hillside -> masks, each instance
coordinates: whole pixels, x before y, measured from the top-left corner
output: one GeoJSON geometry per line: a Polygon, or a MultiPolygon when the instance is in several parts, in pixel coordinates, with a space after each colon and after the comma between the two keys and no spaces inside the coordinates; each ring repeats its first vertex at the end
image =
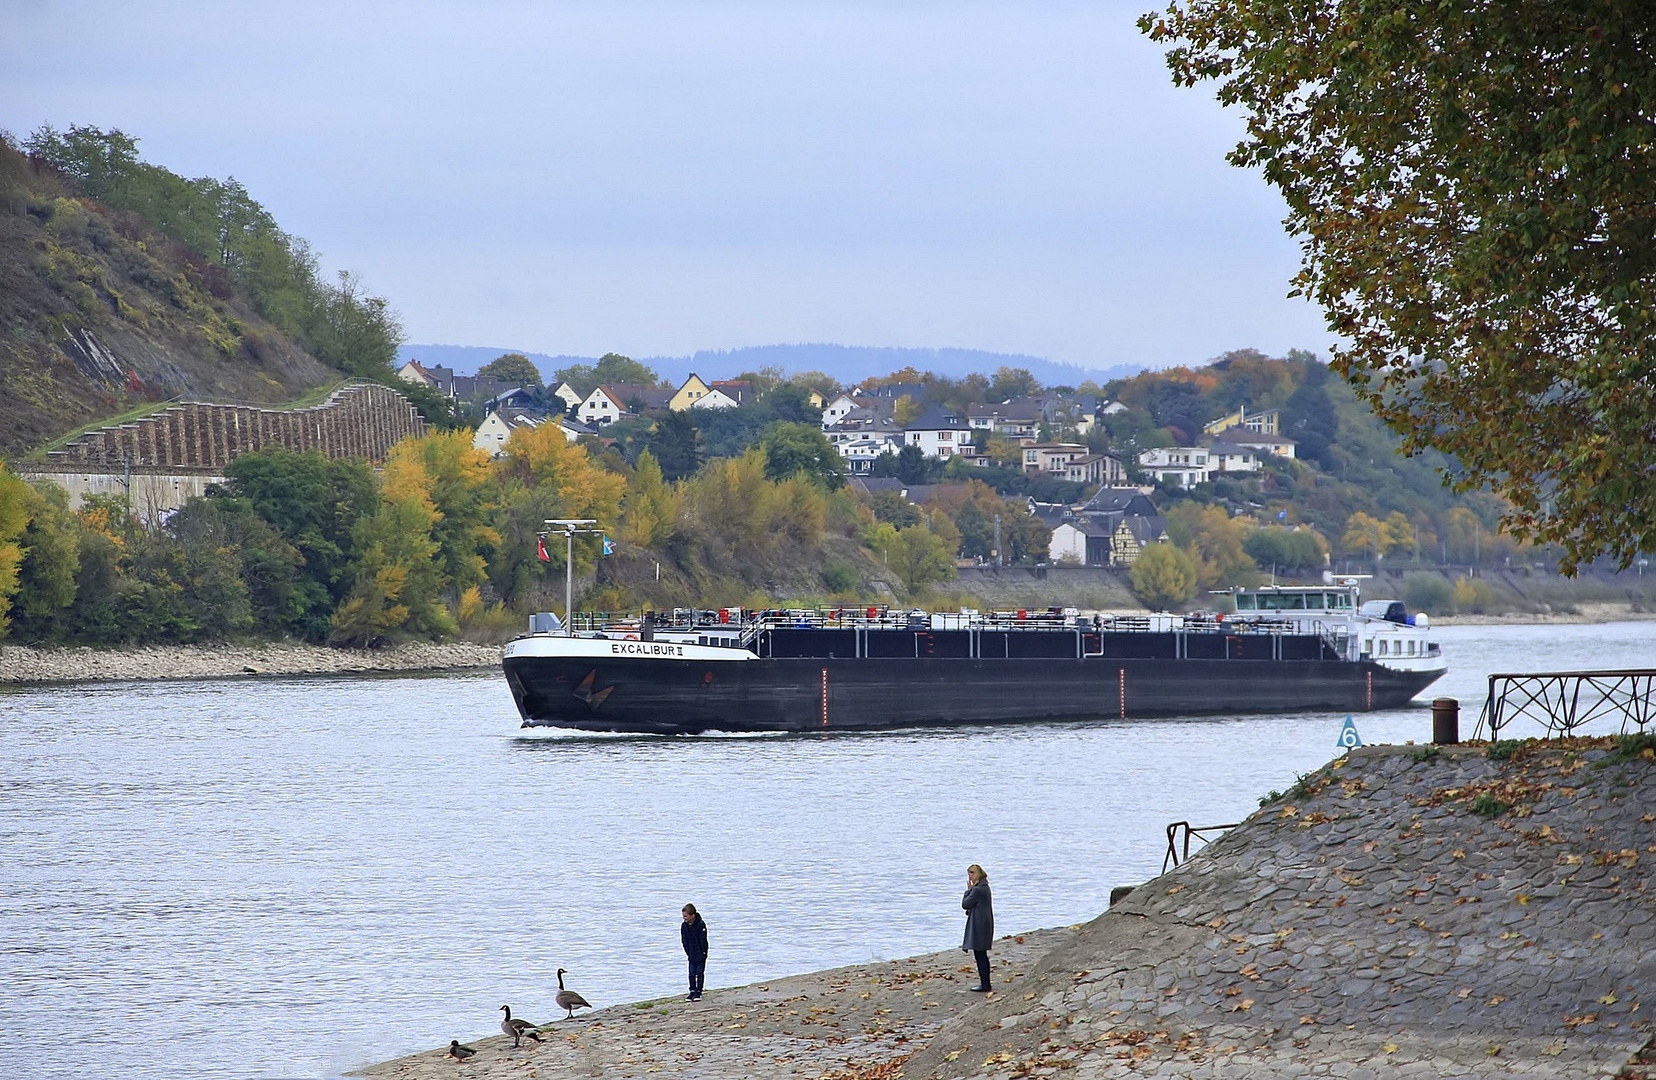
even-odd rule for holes
{"type": "Polygon", "coordinates": [[[0,455],[16,455],[82,425],[147,403],[180,396],[254,403],[283,403],[341,377],[256,313],[221,266],[160,233],[139,215],[114,210],[87,197],[63,175],[0,143],[0,455]]]}
{"type": "MultiPolygon", "coordinates": [[[[993,373],[1002,366],[1025,369],[1044,385],[1076,385],[1090,379],[1099,383],[1137,373],[1139,366],[1118,366],[1106,370],[1088,369],[1032,356],[959,348],[903,348],[818,344],[779,344],[724,350],[701,350],[689,356],[641,357],[641,362],[678,384],[693,371],[705,377],[730,378],[742,372],[774,367],[790,374],[811,371],[824,372],[846,386],[908,367],[950,378],[960,378],[973,373],[993,373]]],[[[549,354],[473,346],[420,344],[400,347],[399,363],[409,359],[449,367],[460,373],[471,373],[506,352],[518,351],[534,362],[548,379],[558,370],[577,364],[594,365],[599,358],[549,354]]]]}

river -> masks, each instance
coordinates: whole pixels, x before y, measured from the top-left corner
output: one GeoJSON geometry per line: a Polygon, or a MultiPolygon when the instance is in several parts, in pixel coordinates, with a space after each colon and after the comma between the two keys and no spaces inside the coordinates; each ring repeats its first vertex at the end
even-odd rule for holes
{"type": "MultiPolygon", "coordinates": [[[[494,1031],[503,1002],[536,1021],[551,1020],[556,967],[568,967],[570,984],[598,1006],[684,991],[677,910],[694,901],[710,924],[709,987],[948,947],[959,940],[965,865],[979,861],[992,875],[999,932],[1079,922],[1105,909],[1110,889],[1158,874],[1167,822],[1230,823],[1334,754],[1343,714],[1112,722],[801,736],[639,738],[522,731],[502,679],[490,672],[420,677],[340,677],[0,688],[0,1017],[16,1068],[33,1077],[316,1077],[494,1031]]],[[[1452,671],[1426,693],[1460,697],[1469,735],[1488,672],[1656,666],[1656,622],[1578,626],[1452,627],[1437,630],[1452,671]]],[[[1431,721],[1424,705],[1355,717],[1366,742],[1428,741],[1431,721]]]]}

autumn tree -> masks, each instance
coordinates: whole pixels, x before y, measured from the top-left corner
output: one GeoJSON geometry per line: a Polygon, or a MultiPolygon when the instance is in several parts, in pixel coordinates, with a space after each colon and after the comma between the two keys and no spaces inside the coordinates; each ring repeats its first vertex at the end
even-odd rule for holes
{"type": "MultiPolygon", "coordinates": [[[[495,491],[491,499],[490,523],[500,540],[488,558],[487,579],[509,607],[523,608],[548,573],[562,576],[566,555],[563,545],[548,545],[549,564],[538,560],[537,535],[547,518],[591,518],[606,526],[616,521],[626,481],[622,476],[598,467],[582,445],[569,443],[555,424],[516,429],[508,440],[503,456],[493,464],[495,491]]],[[[588,565],[597,557],[597,541],[576,541],[575,550],[577,566],[588,565]]]]}
{"type": "Polygon", "coordinates": [[[619,534],[626,542],[651,548],[664,543],[676,532],[677,500],[653,455],[646,450],[640,456],[633,475],[628,481],[622,503],[619,534]]]}
{"type": "Polygon", "coordinates": [[[1257,576],[1255,562],[1245,549],[1245,542],[1252,525],[1248,520],[1231,516],[1221,507],[1182,502],[1167,514],[1168,536],[1190,555],[1197,571],[1199,587],[1207,588],[1222,585],[1251,585],[1257,576]]]}
{"type": "MultiPolygon", "coordinates": [[[[18,590],[11,612],[13,638],[20,640],[60,639],[68,630],[64,616],[75,600],[80,563],[80,521],[69,508],[69,498],[65,489],[54,483],[32,484],[23,502],[29,521],[20,538],[24,554],[18,573],[18,590]]],[[[0,492],[0,503],[6,496],[0,492]]]]}
{"type": "Polygon", "coordinates": [[[1345,0],[1176,0],[1164,13],[1143,16],[1140,28],[1171,47],[1167,61],[1177,83],[1215,82],[1220,102],[1245,112],[1248,136],[1229,155],[1235,165],[1260,168],[1289,204],[1288,227],[1301,238],[1304,261],[1294,287],[1321,303],[1339,340],[1332,362],[1380,417],[1402,435],[1405,453],[1433,447],[1455,456],[1454,483],[1462,491],[1488,483],[1511,500],[1504,519],[1518,537],[1561,545],[1567,572],[1603,553],[1627,567],[1640,552],[1656,549],[1656,443],[1650,436],[1656,398],[1656,142],[1649,135],[1656,112],[1656,23],[1641,0],[1418,5],[1368,4],[1345,0]]]}
{"type": "Polygon", "coordinates": [[[441,597],[450,580],[443,568],[442,547],[434,532],[442,518],[433,498],[438,479],[427,469],[418,440],[405,440],[392,449],[383,471],[380,506],[357,524],[353,543],[358,553],[351,570],[352,588],[333,616],[330,642],[361,647],[380,644],[395,635],[406,634],[435,638],[456,633],[458,628],[441,597]]]}
{"type": "Polygon", "coordinates": [[[1134,594],[1148,607],[1164,611],[1179,606],[1193,598],[1197,590],[1197,568],[1190,556],[1172,543],[1151,543],[1138,554],[1129,571],[1129,583],[1134,594]]]}
{"type": "Polygon", "coordinates": [[[28,512],[29,492],[28,485],[15,474],[6,471],[0,462],[0,637],[4,636],[9,626],[9,611],[19,583],[19,571],[24,559],[25,551],[20,539],[30,520],[28,512]]]}
{"type": "Polygon", "coordinates": [[[1001,366],[987,388],[987,394],[991,401],[1004,402],[1036,393],[1040,391],[1040,382],[1026,369],[1001,366]]]}
{"type": "Polygon", "coordinates": [[[488,376],[521,386],[539,388],[543,385],[542,376],[537,366],[525,354],[510,352],[502,355],[480,368],[477,373],[480,376],[488,376]]]}

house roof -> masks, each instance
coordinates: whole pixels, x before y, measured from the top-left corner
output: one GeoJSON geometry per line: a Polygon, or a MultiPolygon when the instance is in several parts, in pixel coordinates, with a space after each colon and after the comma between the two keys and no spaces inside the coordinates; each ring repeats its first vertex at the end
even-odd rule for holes
{"type": "Polygon", "coordinates": [[[961,430],[969,428],[967,422],[960,416],[949,412],[939,406],[931,406],[926,409],[912,422],[904,426],[904,431],[951,430],[961,430]]]}
{"type": "Polygon", "coordinates": [[[1083,507],[1083,511],[1132,513],[1141,515],[1154,514],[1156,510],[1153,502],[1141,492],[1134,488],[1105,488],[1100,489],[1083,507]]]}
{"type": "Polygon", "coordinates": [[[1166,518],[1158,515],[1150,516],[1128,514],[1123,516],[1120,524],[1126,527],[1141,544],[1157,542],[1166,535],[1166,518]]]}
{"type": "Polygon", "coordinates": [[[1067,525],[1088,536],[1105,537],[1113,536],[1115,520],[1112,516],[1078,515],[1070,519],[1061,521],[1052,527],[1056,528],[1067,525]]]}
{"type": "Polygon", "coordinates": [[[606,384],[598,387],[611,401],[624,408],[629,407],[629,403],[635,399],[641,401],[646,409],[658,409],[665,408],[677,390],[647,386],[640,384],[606,384]]]}

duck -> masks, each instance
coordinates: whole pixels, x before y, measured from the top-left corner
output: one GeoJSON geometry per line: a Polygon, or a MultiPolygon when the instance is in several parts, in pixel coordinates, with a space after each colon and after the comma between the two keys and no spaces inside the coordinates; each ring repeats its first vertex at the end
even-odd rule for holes
{"type": "Polygon", "coordinates": [[[557,974],[559,989],[555,999],[557,1006],[566,1009],[566,1019],[572,1018],[574,1009],[592,1007],[579,993],[565,988],[563,979],[567,969],[559,968],[557,974]]]}
{"type": "Polygon", "coordinates": [[[506,1014],[500,1026],[506,1034],[512,1036],[514,1040],[514,1048],[520,1047],[521,1037],[526,1036],[537,1042],[543,1041],[535,1029],[539,1026],[520,1018],[513,1018],[509,1005],[502,1005],[501,1010],[506,1014]]]}
{"type": "Polygon", "coordinates": [[[459,1062],[464,1062],[478,1052],[475,1049],[461,1044],[456,1040],[452,1040],[448,1052],[450,1056],[454,1058],[459,1062]]]}

